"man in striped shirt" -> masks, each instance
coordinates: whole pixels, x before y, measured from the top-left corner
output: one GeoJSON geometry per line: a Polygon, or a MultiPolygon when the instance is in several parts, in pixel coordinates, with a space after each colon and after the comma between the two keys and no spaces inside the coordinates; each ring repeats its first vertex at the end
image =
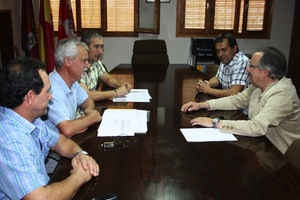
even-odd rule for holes
{"type": "Polygon", "coordinates": [[[215,39],[215,44],[216,52],[218,57],[221,62],[218,70],[216,75],[209,80],[199,80],[196,84],[197,91],[207,94],[218,97],[223,97],[232,95],[237,93],[248,87],[249,74],[246,69],[249,64],[249,59],[244,53],[240,52],[238,47],[237,42],[233,35],[227,33],[221,34],[215,39]]]}
{"type": "Polygon", "coordinates": [[[63,135],[50,129],[39,117],[46,113],[48,103],[52,97],[50,93],[50,83],[45,64],[37,60],[26,57],[22,58],[17,58],[12,61],[5,67],[0,75],[0,170],[0,200],[13,199],[71,199],[80,187],[94,176],[98,176],[99,172],[99,167],[95,160],[89,156],[74,142],[63,135]],[[51,149],[62,155],[71,159],[72,167],[70,176],[60,182],[57,182],[49,184],[49,178],[45,166],[45,161],[50,149],[51,149]]]}

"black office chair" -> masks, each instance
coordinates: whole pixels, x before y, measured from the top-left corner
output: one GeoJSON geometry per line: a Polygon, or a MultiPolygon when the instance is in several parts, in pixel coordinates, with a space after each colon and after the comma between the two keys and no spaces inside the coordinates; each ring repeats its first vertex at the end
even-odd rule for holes
{"type": "Polygon", "coordinates": [[[53,173],[56,168],[59,161],[61,157],[59,154],[54,151],[51,150],[49,153],[49,154],[46,159],[45,163],[47,174],[48,172],[49,177],[51,177],[53,173]]]}
{"type": "Polygon", "coordinates": [[[209,80],[216,75],[218,70],[219,66],[215,64],[211,64],[209,65],[208,65],[205,72],[204,73],[204,78],[205,80],[209,80]]]}
{"type": "Polygon", "coordinates": [[[131,62],[133,68],[135,69],[142,70],[147,69],[153,70],[151,69],[160,70],[164,70],[168,67],[169,63],[169,58],[167,52],[167,48],[166,44],[164,40],[154,39],[148,40],[137,40],[134,42],[132,59],[131,62]]]}
{"type": "Polygon", "coordinates": [[[296,139],[298,140],[294,140],[290,146],[285,153],[285,156],[290,160],[292,164],[294,164],[295,167],[300,170],[300,139],[296,139]]]}

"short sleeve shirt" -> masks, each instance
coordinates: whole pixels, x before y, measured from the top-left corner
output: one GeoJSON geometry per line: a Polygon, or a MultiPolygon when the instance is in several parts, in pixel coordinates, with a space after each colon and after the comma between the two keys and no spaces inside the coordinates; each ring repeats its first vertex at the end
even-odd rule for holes
{"type": "Polygon", "coordinates": [[[216,75],[217,78],[221,84],[222,89],[229,89],[234,85],[243,85],[245,90],[248,87],[249,83],[249,74],[247,70],[247,66],[249,65],[249,58],[241,52],[237,52],[239,53],[236,53],[231,62],[227,65],[221,63],[219,67],[218,71],[216,75]]]}
{"type": "Polygon", "coordinates": [[[105,74],[106,72],[105,68],[99,59],[97,62],[92,63],[90,68],[88,69],[83,73],[79,82],[82,83],[86,84],[89,90],[91,91],[95,91],[97,88],[98,78],[105,74]]]}
{"type": "Polygon", "coordinates": [[[59,133],[52,130],[39,118],[32,123],[26,120],[11,109],[0,107],[0,119],[1,123],[0,130],[1,135],[0,140],[0,200],[11,199],[22,199],[25,195],[34,190],[48,184],[49,178],[45,166],[45,160],[49,152],[50,148],[54,146],[59,140],[59,133]]]}
{"type": "Polygon", "coordinates": [[[48,118],[51,123],[55,126],[61,122],[67,120],[72,120],[76,118],[76,112],[77,108],[81,106],[88,97],[86,91],[80,86],[78,82],[76,82],[69,88],[66,84],[62,77],[58,74],[56,70],[55,70],[50,73],[49,77],[51,84],[51,89],[52,99],[48,105],[48,118]]]}

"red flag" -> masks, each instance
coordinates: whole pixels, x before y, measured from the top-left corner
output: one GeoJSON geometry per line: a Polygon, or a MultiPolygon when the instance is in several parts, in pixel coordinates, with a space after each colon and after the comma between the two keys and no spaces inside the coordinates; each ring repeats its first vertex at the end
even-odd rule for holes
{"type": "Polygon", "coordinates": [[[39,38],[38,36],[39,42],[39,47],[40,59],[47,64],[47,70],[49,73],[53,70],[55,66],[54,55],[55,50],[54,43],[54,34],[52,16],[51,8],[50,4],[50,0],[41,0],[40,3],[40,13],[39,18],[40,22],[39,31],[39,38]]]}
{"type": "Polygon", "coordinates": [[[39,54],[37,40],[37,33],[33,9],[32,0],[22,0],[22,48],[25,53],[25,55],[31,57],[39,59],[39,54]]]}
{"type": "Polygon", "coordinates": [[[59,18],[58,37],[58,41],[65,38],[72,37],[76,38],[77,37],[74,31],[75,31],[75,27],[72,10],[71,4],[70,0],[60,0],[59,14],[59,18]]]}

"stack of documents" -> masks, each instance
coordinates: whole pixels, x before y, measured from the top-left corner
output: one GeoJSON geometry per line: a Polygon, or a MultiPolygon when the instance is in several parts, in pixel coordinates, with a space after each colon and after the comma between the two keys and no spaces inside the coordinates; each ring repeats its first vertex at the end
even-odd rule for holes
{"type": "Polygon", "coordinates": [[[146,133],[147,131],[147,111],[143,110],[131,109],[108,109],[104,111],[102,120],[98,129],[97,137],[116,136],[134,136],[136,132],[137,133],[146,133]]]}
{"type": "Polygon", "coordinates": [[[230,133],[224,133],[219,130],[220,129],[214,128],[182,128],[180,129],[185,138],[188,142],[200,142],[219,141],[237,141],[236,137],[234,137],[234,135],[230,133]]]}
{"type": "Polygon", "coordinates": [[[150,102],[151,97],[148,92],[148,89],[131,89],[129,93],[127,95],[123,96],[115,97],[113,100],[113,102],[150,102]]]}

